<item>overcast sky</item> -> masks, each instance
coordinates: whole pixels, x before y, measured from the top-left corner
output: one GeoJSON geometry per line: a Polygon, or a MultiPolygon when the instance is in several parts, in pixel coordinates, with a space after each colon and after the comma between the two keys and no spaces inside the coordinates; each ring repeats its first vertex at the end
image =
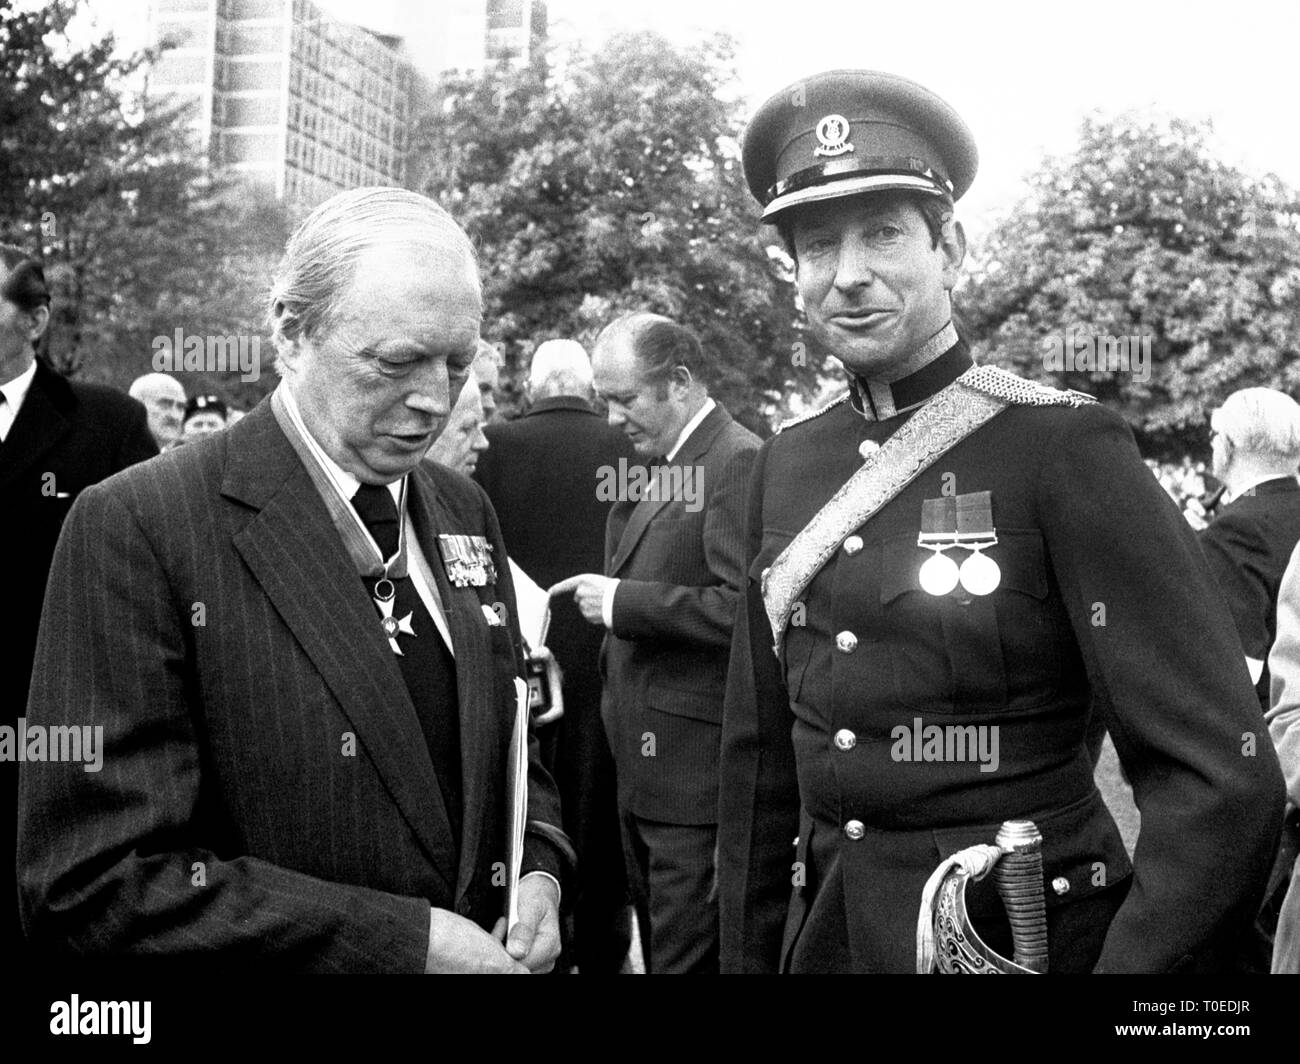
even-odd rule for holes
{"type": "MultiPolygon", "coordinates": [[[[982,155],[979,173],[961,211],[980,230],[992,213],[1009,208],[1017,199],[1022,175],[1033,169],[1045,151],[1069,151],[1082,116],[1095,109],[1110,113],[1136,108],[1213,120],[1223,158],[1255,172],[1276,171],[1292,186],[1300,185],[1300,134],[1295,112],[1300,103],[1300,5],[1293,0],[1235,0],[1229,3],[1104,0],[1066,5],[996,0],[852,3],[806,0],[778,3],[751,0],[549,0],[552,36],[597,42],[618,29],[653,28],[682,43],[717,30],[729,31],[738,40],[740,87],[752,107],[783,86],[816,71],[840,67],[879,68],[915,79],[943,96],[967,119],[982,155]]],[[[326,9],[381,30],[400,33],[399,0],[316,0],[326,9]]],[[[138,28],[148,0],[91,0],[102,20],[138,28]]]]}

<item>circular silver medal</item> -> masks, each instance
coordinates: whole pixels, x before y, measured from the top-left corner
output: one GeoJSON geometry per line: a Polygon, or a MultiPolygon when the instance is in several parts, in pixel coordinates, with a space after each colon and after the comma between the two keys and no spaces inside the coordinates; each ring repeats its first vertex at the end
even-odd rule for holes
{"type": "Polygon", "coordinates": [[[959,570],[957,564],[939,550],[935,550],[934,555],[923,563],[920,569],[919,578],[922,589],[931,595],[940,596],[947,594],[955,588],[959,579],[959,570]]]}
{"type": "Polygon", "coordinates": [[[1000,568],[994,560],[975,550],[962,564],[959,571],[960,583],[970,594],[981,596],[988,595],[1000,585],[1000,568]]]}

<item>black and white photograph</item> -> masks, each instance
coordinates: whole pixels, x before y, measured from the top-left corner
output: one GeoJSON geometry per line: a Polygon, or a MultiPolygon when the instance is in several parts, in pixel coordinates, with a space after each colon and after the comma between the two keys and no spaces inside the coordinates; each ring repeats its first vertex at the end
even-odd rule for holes
{"type": "MultiPolygon", "coordinates": [[[[1031,1039],[1038,1048],[1206,1045],[1219,1055],[1282,1033],[1290,984],[1266,977],[1300,974],[1300,8],[1285,2],[796,4],[734,0],[0,0],[0,956],[19,991],[0,1007],[18,1045],[192,1049],[201,1028],[220,1042],[326,1048],[391,1014],[418,1026],[485,1020],[487,1038],[508,1037],[544,1008],[567,1037],[693,1038],[648,1018],[739,1029],[772,1052],[768,1031],[794,1030],[779,1001],[843,996],[846,1014],[918,1052],[945,1038],[1031,1039]],[[479,984],[311,976],[528,974],[589,978],[476,994],[479,984]],[[593,977],[865,975],[868,981],[655,982],[593,977]],[[1099,975],[1066,983],[930,980],[902,976],[1099,975]]],[[[407,1043],[395,1018],[366,1047],[407,1043]]]]}

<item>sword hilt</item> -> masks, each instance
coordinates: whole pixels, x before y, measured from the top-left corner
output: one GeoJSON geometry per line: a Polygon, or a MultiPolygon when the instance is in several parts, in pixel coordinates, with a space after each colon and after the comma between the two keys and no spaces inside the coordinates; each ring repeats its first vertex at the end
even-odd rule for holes
{"type": "Polygon", "coordinates": [[[996,843],[1003,853],[994,870],[995,884],[1006,910],[1013,937],[1015,962],[1037,973],[1046,973],[1048,964],[1046,907],[1043,884],[1042,837],[1035,824],[1027,820],[1005,821],[997,834],[996,843]]]}

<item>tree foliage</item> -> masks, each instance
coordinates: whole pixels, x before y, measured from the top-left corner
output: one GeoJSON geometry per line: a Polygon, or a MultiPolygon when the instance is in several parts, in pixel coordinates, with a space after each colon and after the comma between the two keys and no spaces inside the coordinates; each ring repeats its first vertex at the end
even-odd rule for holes
{"type": "Polygon", "coordinates": [[[541,61],[521,70],[501,68],[445,80],[430,111],[417,126],[412,158],[415,185],[448,208],[477,242],[485,285],[485,333],[506,351],[507,377],[516,377],[537,343],[553,337],[574,337],[590,345],[599,329],[621,313],[640,309],[664,313],[696,329],[717,364],[710,383],[715,396],[752,423],[782,403],[792,388],[808,390],[815,370],[796,357],[796,316],[790,278],[762,246],[757,210],[744,185],[737,149],[741,105],[728,97],[733,45],[723,36],[680,51],[653,33],[618,35],[597,52],[574,51],[549,68],[541,61]]]}
{"type": "Polygon", "coordinates": [[[1296,194],[1275,176],[1253,177],[1219,160],[1212,149],[1213,129],[1207,124],[1128,115],[1109,121],[1085,120],[1077,150],[1066,158],[1050,159],[1030,179],[1030,195],[996,227],[982,247],[957,301],[978,356],[1039,379],[1090,393],[1124,413],[1147,450],[1164,457],[1206,449],[1204,422],[1230,392],[1248,386],[1271,386],[1294,394],[1300,390],[1300,209],[1296,194]],[[1091,338],[1100,350],[1108,338],[1147,338],[1151,357],[1146,380],[1133,357],[1128,370],[1050,370],[1047,356],[1065,349],[1083,355],[1091,338]]]}
{"type": "MultiPolygon", "coordinates": [[[[8,0],[0,0],[0,238],[42,253],[54,292],[54,317],[46,354],[59,370],[124,386],[151,368],[152,338],[176,334],[259,337],[269,273],[288,233],[285,212],[268,193],[223,184],[212,177],[188,134],[186,112],[174,105],[146,100],[133,86],[153,55],[119,56],[112,36],[77,47],[67,32],[81,5],[77,0],[55,0],[41,9],[16,11],[8,0]]],[[[270,382],[241,382],[239,374],[187,373],[182,379],[189,393],[213,389],[245,405],[259,397],[270,382]]]]}

